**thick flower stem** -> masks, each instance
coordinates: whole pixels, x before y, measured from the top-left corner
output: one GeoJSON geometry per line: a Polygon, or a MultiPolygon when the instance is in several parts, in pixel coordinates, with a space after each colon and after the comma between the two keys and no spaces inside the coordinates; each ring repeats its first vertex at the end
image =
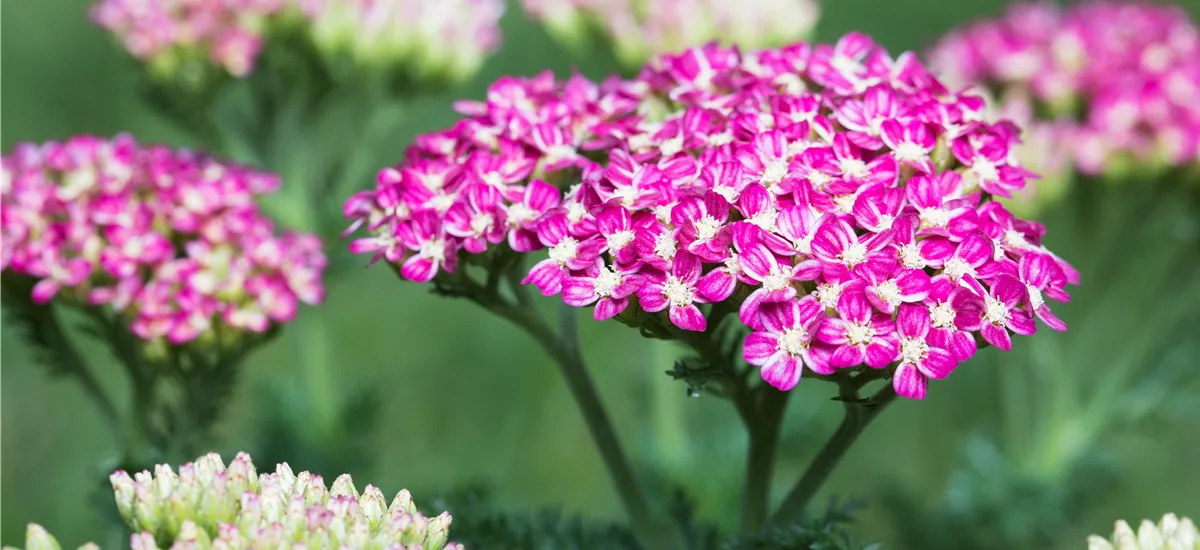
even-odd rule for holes
{"type": "Polygon", "coordinates": [[[790,392],[779,391],[769,387],[761,387],[760,408],[752,423],[748,426],[749,444],[744,481],[740,528],[743,533],[752,532],[762,527],[767,515],[776,453],[785,409],[790,392]]]}
{"type": "Polygon", "coordinates": [[[809,503],[849,448],[871,422],[897,395],[892,385],[888,384],[866,401],[857,400],[857,388],[852,387],[853,382],[847,382],[842,387],[845,415],[841,424],[794,486],[789,490],[782,503],[770,520],[771,525],[781,526],[800,517],[809,503]]]}
{"type": "Polygon", "coordinates": [[[525,289],[516,281],[510,279],[510,286],[518,302],[514,304],[477,284],[471,283],[466,289],[470,298],[494,314],[513,323],[529,334],[557,364],[582,415],[592,438],[612,479],[625,511],[647,550],[668,550],[674,546],[667,538],[666,532],[654,522],[648,502],[638,483],[628,460],[586,367],[578,346],[573,315],[563,315],[561,337],[548,325],[536,308],[525,289]]]}
{"type": "Polygon", "coordinates": [[[98,408],[101,415],[119,437],[124,437],[123,423],[115,405],[100,385],[96,377],[67,337],[52,306],[35,307],[36,313],[30,328],[38,334],[34,338],[45,343],[45,347],[56,355],[61,367],[65,369],[77,379],[85,392],[98,408]]]}

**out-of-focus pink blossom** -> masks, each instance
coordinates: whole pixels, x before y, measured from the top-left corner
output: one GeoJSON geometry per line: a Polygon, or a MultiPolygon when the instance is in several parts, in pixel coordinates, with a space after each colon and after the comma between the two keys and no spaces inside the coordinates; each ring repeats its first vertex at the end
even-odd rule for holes
{"type": "Polygon", "coordinates": [[[86,135],[44,144],[21,143],[3,161],[3,211],[0,231],[3,238],[4,273],[36,278],[31,298],[41,304],[62,295],[76,304],[111,308],[129,317],[131,330],[141,338],[183,344],[213,331],[218,325],[259,333],[295,317],[298,303],[318,304],[325,294],[321,276],[327,261],[315,236],[287,232],[277,235],[270,221],[255,206],[255,196],[274,191],[279,186],[276,176],[225,163],[196,152],[142,144],[125,135],[108,140],[86,135]]]}

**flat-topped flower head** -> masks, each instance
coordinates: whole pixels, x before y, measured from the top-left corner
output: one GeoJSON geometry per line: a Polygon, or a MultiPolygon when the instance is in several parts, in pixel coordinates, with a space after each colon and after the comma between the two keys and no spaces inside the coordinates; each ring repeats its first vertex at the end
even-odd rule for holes
{"type": "Polygon", "coordinates": [[[732,313],[749,329],[744,355],[774,387],[791,389],[805,368],[821,374],[864,367],[884,370],[905,397],[923,398],[930,380],[943,377],[976,352],[976,337],[999,347],[1011,347],[1011,333],[1031,334],[1038,318],[1055,330],[1066,329],[1046,303],[1067,300],[1066,285],[1078,283],[1078,273],[1040,244],[1044,227],[1015,217],[992,198],[1021,189],[1032,175],[1011,153],[1020,130],[1009,121],[987,122],[981,98],[946,88],[909,52],[894,58],[864,35],[851,34],[830,45],[795,44],[776,49],[746,50],[711,44],[658,58],[630,81],[614,77],[597,84],[576,74],[563,82],[547,72],[530,78],[504,77],[490,88],[485,101],[455,104],[465,118],[451,129],[419,137],[401,164],[382,170],[377,187],[351,197],[345,209],[353,227],[371,232],[351,246],[397,266],[430,265],[428,250],[416,243],[391,247],[395,235],[435,235],[439,244],[437,269],[399,270],[409,280],[453,283],[456,259],[487,268],[498,258],[535,255],[522,281],[573,306],[594,307],[595,319],[618,318],[656,333],[713,330],[713,312],[732,313]]]}
{"type": "Polygon", "coordinates": [[[408,490],[401,490],[389,503],[378,488],[368,484],[360,494],[349,475],[338,476],[328,488],[321,476],[307,472],[293,473],[286,463],[278,464],[274,472],[258,474],[248,453],[239,453],[227,467],[219,455],[211,453],[174,470],[168,465],[158,465],[152,475],[148,470],[131,476],[122,470],[110,476],[119,513],[134,532],[130,547],[139,550],[162,548],[272,548],[301,546],[374,550],[393,549],[462,550],[462,546],[448,541],[449,512],[429,519],[417,509],[408,490]]]}
{"type": "MultiPolygon", "coordinates": [[[[975,86],[988,91],[995,98],[990,117],[1010,117],[1029,130],[1030,145],[1014,152],[1057,181],[1059,171],[1072,168],[1086,174],[1098,174],[1133,163],[1142,166],[1194,166],[1200,158],[1200,110],[1193,99],[1200,86],[1200,30],[1180,7],[1147,2],[1094,1],[1063,7],[1050,3],[1015,4],[1000,18],[975,22],[948,34],[932,51],[933,66],[954,86],[975,86]]],[[[994,157],[976,144],[971,153],[978,177],[996,182],[990,162],[979,162],[994,157]]],[[[962,145],[955,155],[969,153],[962,145]]]]}
{"type": "Polygon", "coordinates": [[[731,3],[719,0],[521,0],[521,4],[529,15],[543,23],[554,38],[570,47],[583,48],[582,42],[589,33],[598,31],[611,40],[619,60],[627,66],[636,67],[653,56],[714,40],[726,41],[748,47],[767,47],[807,38],[815,26],[819,13],[819,4],[812,0],[752,0],[748,3],[731,3]]]}
{"type": "Polygon", "coordinates": [[[126,319],[132,332],[144,340],[175,345],[213,337],[218,327],[257,334],[295,318],[298,303],[317,304],[323,300],[322,273],[327,263],[319,240],[311,235],[275,231],[272,222],[255,207],[256,196],[275,191],[278,177],[219,161],[196,152],[140,144],[128,136],[105,139],[82,135],[63,142],[18,145],[3,161],[4,192],[1,231],[4,276],[22,277],[32,282],[32,300],[39,304],[58,298],[80,307],[111,308],[126,319]]]}

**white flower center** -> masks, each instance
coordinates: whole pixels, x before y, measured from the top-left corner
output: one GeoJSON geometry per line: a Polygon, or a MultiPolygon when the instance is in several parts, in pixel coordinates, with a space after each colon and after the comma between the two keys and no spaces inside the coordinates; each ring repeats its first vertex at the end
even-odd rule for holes
{"type": "Polygon", "coordinates": [[[471,220],[470,225],[472,231],[476,236],[481,236],[492,228],[494,221],[493,216],[490,214],[481,212],[476,214],[471,220]]]}
{"type": "Polygon", "coordinates": [[[876,287],[876,292],[880,298],[893,307],[898,306],[902,301],[901,291],[894,279],[888,279],[876,287]]]}
{"type": "Polygon", "coordinates": [[[951,219],[951,212],[940,208],[929,208],[920,210],[920,228],[946,227],[951,219]]]}
{"type": "Polygon", "coordinates": [[[923,360],[928,353],[929,347],[923,339],[916,339],[904,338],[901,344],[901,352],[902,362],[915,364],[923,360]]]}
{"type": "Polygon", "coordinates": [[[549,258],[561,266],[565,266],[567,262],[575,259],[577,255],[579,242],[575,239],[568,236],[549,250],[549,258]]]}
{"type": "Polygon", "coordinates": [[[939,302],[930,309],[932,326],[936,328],[948,328],[952,327],[956,316],[956,313],[949,302],[939,302]]]}
{"type": "Polygon", "coordinates": [[[721,222],[710,216],[706,216],[695,223],[696,237],[698,241],[708,241],[714,238],[717,234],[721,226],[721,222]]]}
{"type": "Polygon", "coordinates": [[[692,304],[694,297],[694,290],[680,281],[675,276],[669,276],[667,281],[663,287],[663,294],[673,307],[682,307],[692,304]]]}
{"type": "Polygon", "coordinates": [[[676,203],[670,203],[672,204],[660,205],[653,207],[653,211],[658,221],[665,225],[671,224],[671,213],[676,203]]]}
{"type": "Polygon", "coordinates": [[[766,163],[761,179],[761,183],[766,187],[770,187],[781,182],[787,174],[787,160],[780,158],[776,158],[766,163]]]}
{"type": "Polygon", "coordinates": [[[419,256],[432,259],[439,260],[445,257],[445,252],[446,246],[444,241],[440,239],[435,239],[421,243],[418,253],[419,256]]]}
{"type": "Polygon", "coordinates": [[[976,160],[972,167],[972,169],[981,181],[995,181],[999,180],[999,175],[997,167],[990,161],[982,158],[976,160]]]}
{"type": "Polygon", "coordinates": [[[946,261],[944,267],[944,271],[950,278],[956,282],[960,280],[967,275],[975,276],[975,268],[961,258],[953,257],[946,261]]]}
{"type": "Polygon", "coordinates": [[[835,308],[838,302],[843,289],[840,285],[825,283],[820,283],[817,287],[815,294],[821,305],[827,308],[835,308]]]}
{"type": "Polygon", "coordinates": [[[673,260],[677,250],[675,240],[669,231],[665,231],[656,236],[654,251],[655,255],[665,260],[673,260]]]}
{"type": "Polygon", "coordinates": [[[623,206],[627,208],[631,207],[637,199],[638,189],[631,185],[629,186],[624,186],[616,187],[613,193],[614,196],[619,197],[623,206]]]}
{"type": "Polygon", "coordinates": [[[625,230],[614,233],[606,238],[607,245],[610,251],[617,251],[622,249],[634,240],[636,234],[631,230],[625,230]]]}
{"type": "Polygon", "coordinates": [[[456,200],[456,195],[450,195],[440,194],[432,197],[428,200],[427,204],[439,213],[444,213],[452,207],[456,200]]]}
{"type": "Polygon", "coordinates": [[[731,253],[729,258],[724,261],[724,269],[732,275],[737,275],[740,271],[740,265],[737,254],[731,253]]]}
{"type": "Polygon", "coordinates": [[[919,161],[928,155],[927,151],[919,145],[913,142],[906,141],[898,144],[894,150],[894,155],[897,160],[906,161],[919,161]]]}
{"type": "Polygon", "coordinates": [[[903,266],[910,269],[923,269],[926,265],[924,260],[921,256],[917,245],[913,243],[909,243],[902,246],[899,251],[899,256],[903,266]]]}
{"type": "Polygon", "coordinates": [[[846,331],[846,338],[854,345],[867,345],[875,335],[875,328],[868,322],[864,324],[848,324],[846,331]]]}
{"type": "Polygon", "coordinates": [[[677,134],[677,135],[664,141],[659,147],[661,153],[663,157],[671,157],[683,150],[683,140],[682,135],[677,134]]]}
{"type": "Polygon", "coordinates": [[[772,273],[765,277],[762,284],[764,288],[770,291],[774,291],[781,290],[788,287],[791,282],[791,278],[790,273],[783,272],[776,268],[772,273]]]}
{"type": "Polygon", "coordinates": [[[857,194],[845,194],[843,195],[838,195],[834,197],[834,202],[839,212],[846,214],[851,213],[857,198],[857,194]]]}
{"type": "Polygon", "coordinates": [[[531,222],[537,217],[538,213],[534,210],[523,203],[515,203],[507,208],[507,224],[516,228],[525,222],[531,222]]]}
{"type": "Polygon", "coordinates": [[[482,181],[486,184],[493,187],[499,188],[503,188],[503,178],[498,172],[487,172],[481,175],[482,181]]]}
{"type": "Polygon", "coordinates": [[[778,347],[791,356],[800,356],[808,349],[811,338],[809,334],[800,328],[790,328],[780,336],[778,347]]]}
{"type": "Polygon", "coordinates": [[[1041,291],[1032,285],[1027,284],[1026,287],[1030,297],[1030,301],[1033,309],[1036,310],[1042,306],[1045,302],[1041,291]]]}
{"type": "Polygon", "coordinates": [[[611,296],[613,292],[622,282],[622,276],[616,272],[612,271],[611,267],[607,267],[594,279],[594,290],[597,295],[601,297],[607,297],[611,296]]]}
{"type": "Polygon", "coordinates": [[[567,214],[568,220],[572,223],[579,223],[587,213],[587,209],[579,202],[572,202],[567,207],[567,214]]]}
{"type": "Polygon", "coordinates": [[[577,154],[574,148],[568,145],[555,145],[548,148],[545,155],[546,162],[552,164],[567,159],[572,158],[577,154]]]}
{"type": "Polygon", "coordinates": [[[774,231],[776,222],[779,212],[772,207],[768,207],[767,209],[756,214],[747,221],[767,231],[774,231]]]}
{"type": "Polygon", "coordinates": [[[986,307],[985,310],[985,317],[987,321],[995,325],[1003,325],[1009,318],[1010,312],[1005,304],[989,296],[985,300],[986,307]]]}
{"type": "Polygon", "coordinates": [[[1009,229],[1004,233],[1003,241],[1009,248],[1022,249],[1029,247],[1029,245],[1025,237],[1021,232],[1014,229],[1009,229]]]}
{"type": "Polygon", "coordinates": [[[848,158],[846,159],[842,159],[839,164],[843,172],[851,176],[858,178],[865,178],[868,174],[868,168],[866,163],[858,159],[848,158]]]}
{"type": "Polygon", "coordinates": [[[854,242],[847,247],[839,257],[845,265],[852,267],[862,263],[866,260],[867,249],[865,245],[859,242],[854,242]]]}
{"type": "Polygon", "coordinates": [[[824,186],[831,182],[833,178],[825,173],[813,170],[807,176],[810,183],[818,190],[823,190],[824,186]]]}

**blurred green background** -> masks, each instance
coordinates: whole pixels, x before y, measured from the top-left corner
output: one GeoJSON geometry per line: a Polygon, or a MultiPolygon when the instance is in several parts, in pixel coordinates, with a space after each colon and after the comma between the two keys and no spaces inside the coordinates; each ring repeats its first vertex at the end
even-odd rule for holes
{"type": "MultiPolygon", "coordinates": [[[[618,519],[620,512],[606,474],[558,372],[525,335],[467,303],[436,298],[417,285],[399,283],[388,269],[354,271],[331,283],[326,305],[303,314],[325,316],[338,349],[336,378],[340,392],[371,386],[381,390],[381,406],[372,418],[353,418],[353,422],[375,422],[366,461],[351,470],[361,487],[369,480],[391,493],[405,486],[420,500],[472,481],[489,484],[506,507],[558,506],[593,517],[618,519]]],[[[137,69],[85,16],[86,0],[9,0],[4,3],[2,45],[3,150],[18,142],[64,138],[74,134],[132,132],[144,141],[188,142],[138,102],[137,69]]],[[[107,432],[74,381],[49,379],[6,326],[2,343],[2,543],[20,543],[26,522],[37,521],[55,533],[66,547],[107,534],[94,502],[104,498],[108,461],[116,457],[107,432]]],[[[618,323],[599,324],[581,318],[585,352],[619,432],[640,468],[664,472],[696,493],[704,516],[727,525],[736,514],[745,439],[728,405],[709,397],[688,399],[684,386],[659,374],[669,366],[648,343],[618,323]]],[[[993,349],[933,386],[926,402],[900,402],[874,424],[833,475],[826,492],[871,499],[856,528],[858,538],[903,547],[895,521],[877,496],[888,490],[924,507],[940,501],[971,435],[998,432],[997,369],[1008,367],[993,349]]],[[[1157,517],[1168,511],[1200,516],[1200,439],[1194,418],[1140,427],[1144,432],[1105,440],[1122,459],[1115,479],[1105,479],[1085,517],[1072,519],[1065,548],[1082,547],[1085,534],[1109,531],[1115,518],[1157,517]]],[[[574,60],[514,8],[504,18],[504,46],[473,81],[440,97],[421,100],[404,130],[378,145],[397,159],[413,134],[445,126],[455,119],[449,104],[456,98],[480,98],[489,82],[504,74],[529,75],[548,67],[563,76],[574,67],[595,78],[611,70],[609,55],[574,60]]],[[[851,29],[872,35],[893,51],[927,48],[941,33],[972,18],[1000,12],[1001,1],[839,0],[824,3],[817,39],[830,40],[851,29]]],[[[221,452],[260,449],[266,384],[295,376],[297,331],[286,331],[282,337],[251,357],[233,403],[220,428],[221,452]]],[[[775,495],[779,496],[840,420],[840,405],[831,401],[832,387],[803,383],[790,408],[775,495]]],[[[110,391],[119,396],[127,391],[102,347],[82,346],[101,366],[110,391]]],[[[1059,335],[1042,333],[1033,338],[1050,346],[1059,335]]],[[[1071,244],[1057,243],[1059,253],[1073,261],[1071,244]]],[[[1068,323],[1078,323],[1070,308],[1060,313],[1068,323]]],[[[296,470],[308,467],[301,457],[290,460],[296,470]]],[[[1186,7],[1196,15],[1200,4],[1192,0],[1186,7]]],[[[101,545],[125,544],[121,540],[101,539],[101,545]]],[[[1097,315],[1121,316],[1123,312],[1107,310],[1097,315]]]]}

